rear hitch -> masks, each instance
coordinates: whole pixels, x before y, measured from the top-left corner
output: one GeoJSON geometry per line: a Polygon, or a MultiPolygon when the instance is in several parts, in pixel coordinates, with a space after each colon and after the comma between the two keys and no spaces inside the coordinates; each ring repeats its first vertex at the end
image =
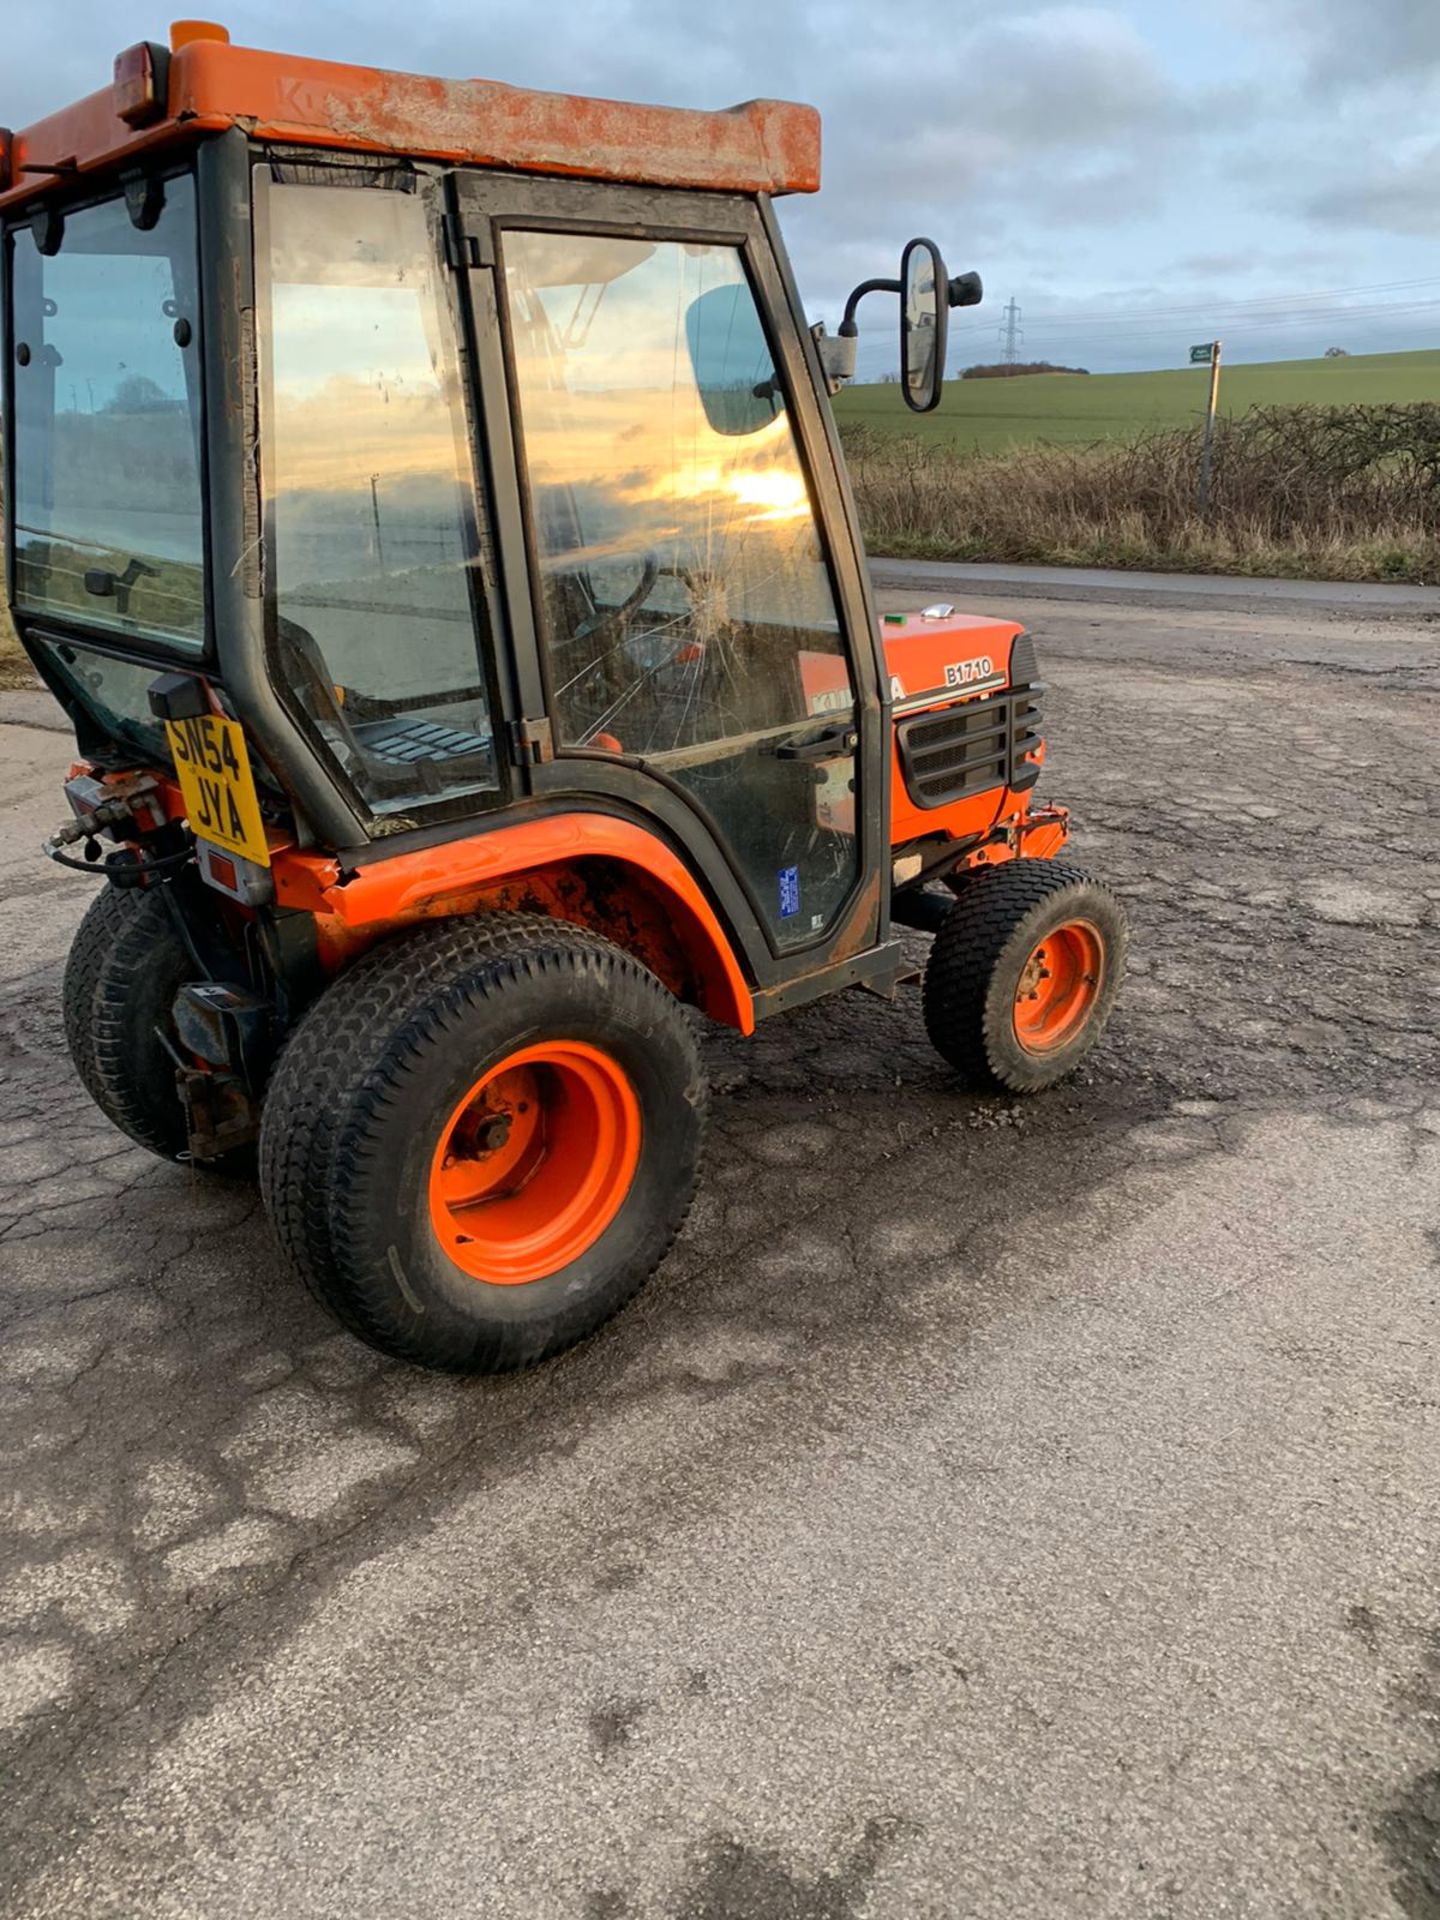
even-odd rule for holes
{"type": "Polygon", "coordinates": [[[213,980],[183,984],[173,1002],[173,1020],[180,1045],[191,1058],[175,1052],[177,1087],[185,1107],[191,1158],[202,1161],[214,1159],[258,1138],[260,1116],[260,1093],[273,1048],[274,1008],[269,1002],[242,988],[213,980]]]}
{"type": "Polygon", "coordinates": [[[260,1110],[234,1075],[208,1067],[182,1067],[177,1068],[177,1087],[185,1108],[190,1158],[196,1161],[210,1161],[258,1138],[260,1110]]]}

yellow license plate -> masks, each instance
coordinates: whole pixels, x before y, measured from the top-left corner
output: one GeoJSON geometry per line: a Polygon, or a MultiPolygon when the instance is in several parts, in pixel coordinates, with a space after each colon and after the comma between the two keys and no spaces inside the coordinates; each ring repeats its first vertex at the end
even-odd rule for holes
{"type": "Polygon", "coordinates": [[[269,853],[254,782],[241,726],[214,714],[165,723],[192,831],[218,848],[268,867],[269,853]]]}

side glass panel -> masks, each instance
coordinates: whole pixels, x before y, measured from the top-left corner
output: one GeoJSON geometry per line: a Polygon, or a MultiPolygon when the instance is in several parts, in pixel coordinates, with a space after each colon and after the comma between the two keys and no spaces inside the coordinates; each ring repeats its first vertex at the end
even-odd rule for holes
{"type": "MultiPolygon", "coordinates": [[[[172,758],[163,723],[155,718],[149,707],[148,694],[157,674],[156,664],[141,665],[108,657],[85,647],[41,638],[34,643],[43,650],[50,669],[66,683],[102,732],[129,747],[154,766],[170,766],[172,758]]],[[[263,765],[256,770],[263,777],[263,765]]]]}
{"type": "Polygon", "coordinates": [[[852,890],[857,872],[851,733],[853,682],[812,501],[759,313],[738,250],[728,245],[641,241],[566,233],[505,231],[502,250],[526,462],[543,586],[542,625],[559,743],[638,756],[681,786],[711,818],[782,951],[820,936],[852,890]]]}
{"type": "Polygon", "coordinates": [[[42,256],[28,227],[16,234],[12,259],[14,303],[16,599],[24,607],[140,639],[154,638],[199,652],[205,633],[204,531],[200,455],[201,403],[194,183],[186,175],[165,182],[163,207],[150,228],[136,229],[122,197],[66,214],[59,251],[42,256]]]}
{"type": "Polygon", "coordinates": [[[262,433],[269,591],[274,595],[276,662],[289,690],[372,810],[385,815],[498,786],[497,762],[467,573],[474,563],[472,477],[455,345],[442,295],[433,238],[420,195],[379,189],[277,184],[268,194],[269,311],[263,346],[267,401],[262,433]]]}
{"type": "MultiPolygon", "coordinates": [[[[155,717],[149,705],[149,692],[158,675],[155,662],[142,665],[113,657],[73,643],[40,635],[31,637],[53,675],[61,680],[86,712],[90,721],[107,739],[120,743],[153,767],[173,767],[173,755],[163,722],[155,717]]],[[[251,769],[258,786],[283,799],[283,789],[259,754],[251,754],[251,769]]]]}

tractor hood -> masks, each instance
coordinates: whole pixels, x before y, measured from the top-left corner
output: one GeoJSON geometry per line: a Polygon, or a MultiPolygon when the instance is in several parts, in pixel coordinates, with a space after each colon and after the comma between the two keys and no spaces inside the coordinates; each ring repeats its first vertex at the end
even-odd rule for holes
{"type": "Polygon", "coordinates": [[[926,612],[882,615],[881,632],[889,675],[891,707],[898,715],[1001,689],[1010,685],[1012,644],[1024,631],[1017,622],[981,615],[926,612]]]}

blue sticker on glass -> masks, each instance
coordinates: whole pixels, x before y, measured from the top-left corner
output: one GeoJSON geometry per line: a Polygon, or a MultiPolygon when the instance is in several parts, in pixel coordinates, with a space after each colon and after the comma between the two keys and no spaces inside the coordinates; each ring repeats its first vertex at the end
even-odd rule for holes
{"type": "Polygon", "coordinates": [[[792,866],[779,871],[778,877],[779,891],[779,909],[781,918],[789,918],[798,913],[800,908],[800,884],[798,866],[792,866]]]}

